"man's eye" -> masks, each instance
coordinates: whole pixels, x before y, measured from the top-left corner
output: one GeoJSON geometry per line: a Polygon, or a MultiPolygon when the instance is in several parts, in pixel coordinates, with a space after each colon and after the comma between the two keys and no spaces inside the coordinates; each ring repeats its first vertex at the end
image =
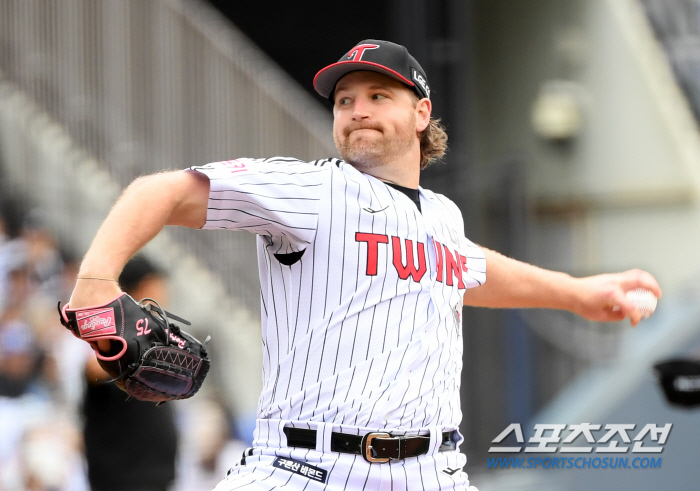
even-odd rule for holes
{"type": "Polygon", "coordinates": [[[348,97],[342,97],[338,99],[338,104],[341,105],[345,105],[349,104],[350,101],[348,97]]]}
{"type": "Polygon", "coordinates": [[[374,99],[382,99],[387,97],[383,94],[375,94],[371,97],[374,99]]]}

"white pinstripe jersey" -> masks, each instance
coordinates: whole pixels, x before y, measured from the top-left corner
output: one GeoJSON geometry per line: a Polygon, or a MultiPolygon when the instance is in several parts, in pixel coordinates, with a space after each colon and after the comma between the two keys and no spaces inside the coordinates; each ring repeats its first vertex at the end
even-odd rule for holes
{"type": "Polygon", "coordinates": [[[433,426],[456,430],[461,419],[459,392],[462,363],[461,310],[465,289],[485,282],[485,261],[482,251],[464,236],[463,219],[456,205],[443,196],[419,187],[421,210],[403,193],[337,159],[304,162],[290,158],[277,157],[268,159],[241,159],[193,167],[211,179],[206,228],[249,230],[257,235],[262,304],[263,372],[264,385],[259,404],[258,419],[322,422],[343,426],[410,431],[433,426]]]}

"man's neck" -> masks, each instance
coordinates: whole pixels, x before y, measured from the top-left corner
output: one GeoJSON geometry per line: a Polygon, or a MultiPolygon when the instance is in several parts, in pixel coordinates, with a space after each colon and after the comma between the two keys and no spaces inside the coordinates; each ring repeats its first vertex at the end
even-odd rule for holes
{"type": "Polygon", "coordinates": [[[420,169],[418,165],[411,167],[405,166],[385,165],[367,168],[352,164],[356,169],[377,179],[385,182],[395,184],[404,187],[414,189],[419,189],[420,169]]]}

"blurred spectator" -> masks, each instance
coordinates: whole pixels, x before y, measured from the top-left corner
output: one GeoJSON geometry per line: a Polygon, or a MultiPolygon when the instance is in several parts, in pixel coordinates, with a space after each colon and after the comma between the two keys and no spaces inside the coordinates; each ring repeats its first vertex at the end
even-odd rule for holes
{"type": "Polygon", "coordinates": [[[25,319],[24,308],[29,295],[29,279],[25,268],[21,265],[16,265],[7,275],[8,290],[6,296],[6,306],[0,317],[0,396],[11,397],[19,397],[29,390],[40,374],[42,355],[38,348],[32,328],[25,319]]]}
{"type": "MultiPolygon", "coordinates": [[[[246,445],[230,437],[230,419],[223,405],[201,394],[193,400],[170,403],[157,408],[151,402],[125,401],[126,395],[113,384],[101,384],[95,380],[106,378],[90,349],[57,323],[56,303],[67,299],[74,287],[79,261],[60,251],[54,235],[42,226],[35,212],[29,220],[19,212],[20,206],[0,199],[0,491],[86,491],[91,487],[92,491],[209,491],[225,476],[227,470],[240,456],[246,445]]],[[[137,300],[146,297],[155,298],[164,308],[167,303],[167,285],[163,274],[143,257],[137,256],[125,268],[120,278],[120,287],[137,300]]]]}
{"type": "Polygon", "coordinates": [[[24,434],[19,455],[20,466],[26,491],[87,491],[86,483],[80,470],[82,466],[81,446],[82,441],[78,430],[68,421],[63,420],[60,415],[56,415],[30,426],[24,434]]]}
{"type": "Polygon", "coordinates": [[[179,461],[179,472],[175,491],[207,491],[213,489],[226,475],[229,468],[239,461],[247,445],[243,442],[231,437],[230,419],[226,413],[224,406],[216,400],[198,397],[182,402],[178,407],[179,421],[181,426],[184,443],[179,461]]]}
{"type": "MultiPolygon", "coordinates": [[[[157,407],[152,403],[133,400],[126,402],[126,394],[112,383],[104,384],[99,381],[108,378],[92,355],[86,366],[88,384],[83,405],[85,452],[88,465],[88,475],[92,491],[166,491],[175,478],[175,461],[177,449],[177,436],[174,420],[172,403],[157,407]]],[[[142,256],[137,256],[126,265],[119,279],[121,288],[137,300],[144,298],[153,298],[165,307],[167,300],[166,282],[163,274],[142,256]]]]}
{"type": "Polygon", "coordinates": [[[58,384],[57,370],[49,370],[51,359],[70,359],[65,349],[80,345],[65,329],[56,329],[55,303],[60,294],[54,284],[60,285],[63,264],[52,234],[36,225],[22,227],[24,217],[18,213],[19,207],[4,199],[0,204],[0,491],[87,491],[82,454],[82,445],[74,408],[66,404],[65,387],[72,386],[75,393],[75,375],[70,383],[58,384]]]}
{"type": "Polygon", "coordinates": [[[26,244],[27,262],[30,278],[44,294],[53,298],[58,298],[61,293],[61,275],[63,268],[63,263],[53,234],[47,230],[27,223],[22,233],[22,238],[26,244]]]}
{"type": "Polygon", "coordinates": [[[6,199],[0,202],[0,316],[7,306],[9,291],[9,272],[25,263],[26,257],[26,248],[22,241],[18,238],[20,231],[20,227],[18,215],[19,209],[16,204],[6,199]]]}

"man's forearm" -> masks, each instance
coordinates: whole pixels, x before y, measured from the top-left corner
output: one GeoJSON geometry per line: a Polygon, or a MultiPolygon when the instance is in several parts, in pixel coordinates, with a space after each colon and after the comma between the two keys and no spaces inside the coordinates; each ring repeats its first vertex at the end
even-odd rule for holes
{"type": "MultiPolygon", "coordinates": [[[[126,262],[167,225],[180,225],[200,229],[206,221],[209,187],[209,179],[202,174],[191,170],[158,174],[138,179],[128,186],[103,222],[81,264],[77,282],[69,303],[74,308],[103,304],[112,300],[121,293],[117,280],[126,262]]],[[[109,341],[101,341],[100,349],[109,349],[109,341]]]]}
{"type": "Polygon", "coordinates": [[[564,273],[547,270],[506,257],[497,252],[482,247],[486,256],[487,272],[487,280],[485,284],[477,288],[467,290],[464,299],[466,305],[483,307],[504,308],[534,307],[571,310],[574,299],[575,279],[564,273]]]}
{"type": "Polygon", "coordinates": [[[173,205],[171,198],[159,199],[153,193],[149,193],[149,181],[152,177],[138,179],[128,186],[112,208],[97,232],[81,264],[80,276],[96,276],[116,279],[126,263],[135,253],[160,232],[171,213],[173,205]]]}
{"type": "Polygon", "coordinates": [[[632,289],[639,288],[650,290],[656,297],[661,297],[661,290],[655,278],[647,272],[638,269],[615,273],[576,278],[564,273],[547,270],[506,257],[496,252],[484,248],[486,259],[486,283],[479,287],[467,290],[464,296],[464,305],[499,308],[543,308],[569,310],[589,320],[600,321],[619,321],[628,317],[633,326],[641,320],[641,314],[631,300],[626,297],[626,292],[632,289]]]}

